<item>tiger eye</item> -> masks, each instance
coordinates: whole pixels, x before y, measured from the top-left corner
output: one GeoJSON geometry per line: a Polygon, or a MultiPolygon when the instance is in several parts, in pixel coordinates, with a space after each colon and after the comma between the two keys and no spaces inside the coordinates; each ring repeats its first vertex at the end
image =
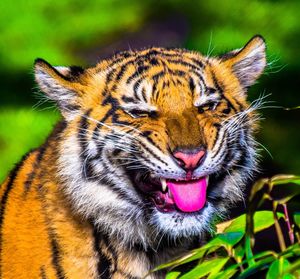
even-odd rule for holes
{"type": "Polygon", "coordinates": [[[158,115],[157,111],[151,110],[153,111],[146,111],[137,109],[133,109],[129,111],[126,112],[134,118],[144,118],[148,117],[153,119],[158,117],[158,115]]]}
{"type": "Polygon", "coordinates": [[[198,107],[198,113],[202,114],[203,113],[206,111],[210,111],[215,109],[217,104],[216,102],[209,102],[209,103],[202,105],[198,107]]]}

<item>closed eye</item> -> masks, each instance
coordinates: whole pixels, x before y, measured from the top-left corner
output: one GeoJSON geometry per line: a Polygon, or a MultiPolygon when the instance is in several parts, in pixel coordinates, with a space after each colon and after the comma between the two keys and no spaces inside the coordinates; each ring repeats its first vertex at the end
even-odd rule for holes
{"type": "Polygon", "coordinates": [[[216,107],[218,103],[213,101],[211,101],[197,107],[198,109],[198,113],[202,114],[203,113],[206,111],[211,111],[215,110],[216,107]]]}
{"type": "Polygon", "coordinates": [[[130,110],[129,110],[124,111],[132,117],[135,118],[145,118],[147,117],[152,118],[156,118],[158,115],[157,111],[152,110],[150,111],[136,109],[132,109],[130,110]]]}

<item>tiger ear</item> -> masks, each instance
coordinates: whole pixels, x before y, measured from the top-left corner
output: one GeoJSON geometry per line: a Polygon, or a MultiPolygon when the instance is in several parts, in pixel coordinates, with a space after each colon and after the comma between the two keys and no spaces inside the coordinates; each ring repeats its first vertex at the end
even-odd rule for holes
{"type": "Polygon", "coordinates": [[[222,62],[229,67],[239,80],[241,84],[244,88],[247,88],[255,83],[264,70],[266,66],[266,46],[264,38],[259,35],[255,35],[243,48],[235,50],[225,54],[220,57],[222,62]]]}
{"type": "Polygon", "coordinates": [[[83,73],[83,69],[79,67],[52,67],[49,63],[42,59],[36,59],[34,65],[35,79],[38,84],[40,89],[52,100],[56,102],[63,116],[67,119],[71,119],[79,109],[78,101],[79,93],[81,86],[78,77],[83,73]]]}

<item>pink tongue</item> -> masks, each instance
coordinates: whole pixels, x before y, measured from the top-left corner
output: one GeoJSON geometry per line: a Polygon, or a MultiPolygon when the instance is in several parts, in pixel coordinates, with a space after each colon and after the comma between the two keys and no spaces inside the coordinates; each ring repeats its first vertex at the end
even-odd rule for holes
{"type": "Polygon", "coordinates": [[[204,177],[197,180],[186,181],[188,182],[182,181],[177,182],[171,181],[173,182],[167,180],[167,185],[171,192],[173,196],[175,202],[177,206],[181,211],[186,212],[192,212],[197,211],[203,208],[205,204],[206,200],[206,191],[207,187],[206,178],[204,177]]]}

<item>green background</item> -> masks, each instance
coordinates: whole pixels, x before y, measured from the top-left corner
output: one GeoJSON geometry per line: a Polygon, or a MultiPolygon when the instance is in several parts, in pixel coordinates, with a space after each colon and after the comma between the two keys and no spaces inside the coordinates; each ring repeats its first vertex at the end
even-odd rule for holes
{"type": "MultiPolygon", "coordinates": [[[[60,116],[53,104],[45,103],[42,94],[38,93],[32,74],[32,65],[35,58],[41,57],[55,65],[80,65],[85,66],[94,64],[100,59],[108,56],[118,50],[151,46],[172,46],[189,48],[211,55],[241,47],[255,34],[262,34],[267,42],[269,67],[258,83],[249,91],[249,100],[253,100],[262,94],[269,95],[266,100],[274,102],[270,106],[294,107],[299,105],[300,85],[300,22],[299,17],[300,1],[238,1],[234,0],[186,1],[167,0],[161,1],[140,0],[122,1],[106,0],[80,1],[18,0],[14,1],[2,0],[0,4],[0,116],[0,180],[4,179],[8,172],[26,151],[41,144],[60,116]]],[[[300,142],[300,110],[287,111],[280,108],[266,108],[261,111],[264,118],[257,138],[272,154],[272,159],[266,151],[262,151],[261,175],[268,175],[279,172],[300,174],[299,146],[300,142]]]]}

